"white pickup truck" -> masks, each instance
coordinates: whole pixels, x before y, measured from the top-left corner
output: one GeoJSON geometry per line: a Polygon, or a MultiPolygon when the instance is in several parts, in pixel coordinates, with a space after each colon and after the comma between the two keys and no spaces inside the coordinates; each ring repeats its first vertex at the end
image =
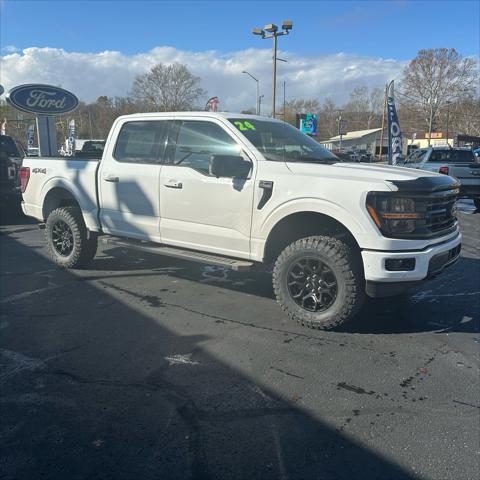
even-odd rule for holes
{"type": "Polygon", "coordinates": [[[149,113],[118,117],[110,131],[102,159],[25,158],[20,174],[24,213],[44,223],[48,248],[54,263],[67,268],[81,267],[94,259],[99,235],[114,244],[236,269],[247,269],[258,263],[273,265],[273,285],[278,302],[288,316],[306,326],[317,328],[333,328],[351,319],[362,305],[366,294],[373,297],[401,294],[419,282],[432,277],[460,258],[461,238],[456,217],[456,199],[459,192],[459,183],[447,175],[396,167],[344,163],[315,141],[284,122],[258,116],[201,112],[149,113]]]}

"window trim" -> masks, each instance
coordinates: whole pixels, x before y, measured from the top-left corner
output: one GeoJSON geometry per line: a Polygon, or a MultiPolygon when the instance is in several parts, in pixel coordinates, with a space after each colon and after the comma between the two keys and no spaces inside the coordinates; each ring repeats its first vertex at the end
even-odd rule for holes
{"type": "Polygon", "coordinates": [[[172,129],[172,125],[175,120],[169,118],[164,120],[156,118],[154,119],[144,119],[134,120],[128,121],[122,124],[118,133],[116,137],[116,141],[112,153],[112,157],[116,162],[125,164],[140,165],[156,165],[160,166],[164,164],[164,160],[165,154],[170,137],[170,133],[172,129]],[[146,123],[148,122],[157,122],[155,123],[164,122],[170,122],[167,126],[167,130],[163,147],[163,150],[160,146],[157,153],[157,161],[141,162],[124,161],[117,158],[116,153],[119,141],[120,136],[124,128],[128,125],[136,123],[146,123]]]}

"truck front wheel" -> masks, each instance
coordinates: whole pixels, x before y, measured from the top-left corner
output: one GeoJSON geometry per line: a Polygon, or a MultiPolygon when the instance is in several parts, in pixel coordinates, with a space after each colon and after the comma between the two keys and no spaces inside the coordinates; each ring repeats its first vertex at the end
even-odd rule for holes
{"type": "Polygon", "coordinates": [[[65,268],[77,268],[85,265],[92,261],[96,253],[97,247],[97,236],[94,232],[89,235],[83,220],[82,213],[78,207],[61,207],[52,211],[47,218],[45,231],[47,246],[51,259],[58,265],[65,268]]]}
{"type": "Polygon", "coordinates": [[[360,309],[364,300],[364,281],[359,259],[354,256],[350,246],[335,238],[324,236],[314,236],[298,240],[287,246],[278,257],[275,263],[273,273],[273,285],[278,303],[290,318],[307,327],[321,329],[331,329],[344,324],[352,318],[360,309]]]}

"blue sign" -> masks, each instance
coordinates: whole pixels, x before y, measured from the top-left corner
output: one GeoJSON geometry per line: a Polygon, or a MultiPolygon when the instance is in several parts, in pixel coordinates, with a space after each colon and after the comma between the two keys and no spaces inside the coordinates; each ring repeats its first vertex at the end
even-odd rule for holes
{"type": "Polygon", "coordinates": [[[301,116],[300,125],[300,130],[304,133],[311,136],[316,136],[317,134],[318,115],[316,114],[307,114],[301,116]]]}
{"type": "Polygon", "coordinates": [[[67,113],[77,108],[79,102],[76,96],[70,92],[61,88],[49,85],[37,84],[28,84],[18,86],[10,90],[7,96],[7,101],[14,107],[23,111],[40,115],[55,115],[67,113]]]}

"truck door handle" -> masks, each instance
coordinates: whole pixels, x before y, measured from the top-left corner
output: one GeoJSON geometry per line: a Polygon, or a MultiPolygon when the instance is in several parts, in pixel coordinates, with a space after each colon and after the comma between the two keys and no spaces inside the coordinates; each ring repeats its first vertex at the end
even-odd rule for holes
{"type": "Polygon", "coordinates": [[[164,186],[168,188],[181,189],[183,188],[183,183],[175,180],[168,180],[165,184],[164,182],[164,186]]]}
{"type": "Polygon", "coordinates": [[[119,182],[119,177],[115,177],[114,175],[106,175],[104,178],[105,181],[110,182],[115,182],[115,183],[119,182]]]}

